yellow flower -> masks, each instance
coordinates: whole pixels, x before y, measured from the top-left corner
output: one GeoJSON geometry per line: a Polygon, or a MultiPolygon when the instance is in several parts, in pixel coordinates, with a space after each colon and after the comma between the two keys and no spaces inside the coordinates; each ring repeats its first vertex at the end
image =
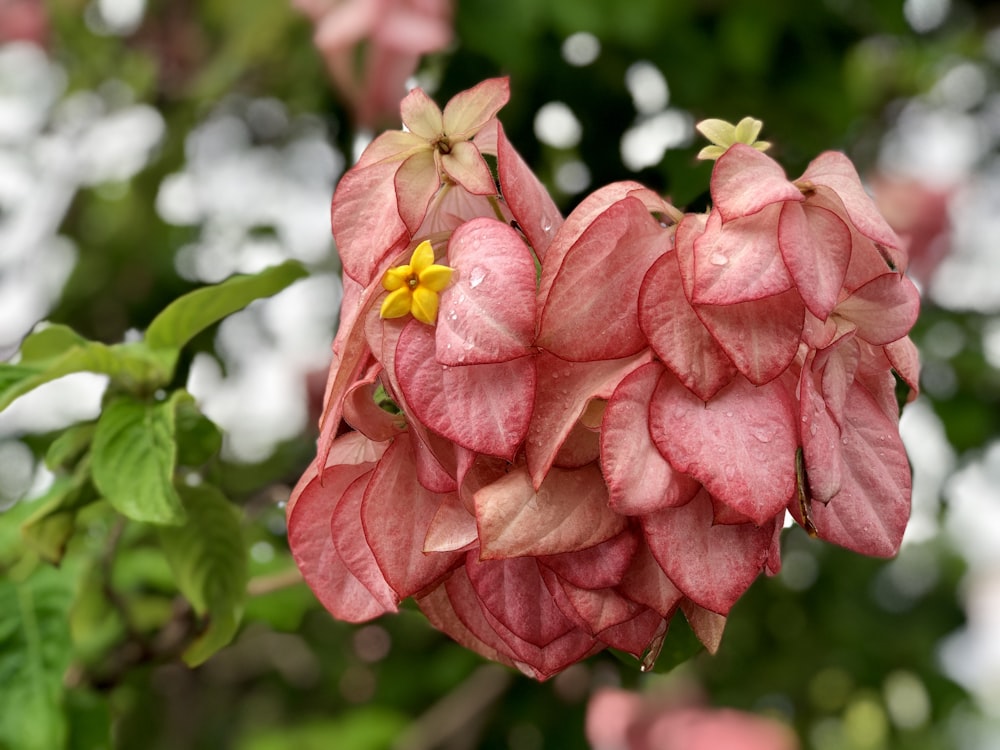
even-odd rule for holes
{"type": "Polygon", "coordinates": [[[763,152],[771,146],[769,142],[756,140],[763,125],[762,121],[749,117],[745,117],[735,126],[729,122],[718,119],[709,119],[700,121],[695,128],[714,144],[705,147],[698,153],[698,158],[714,160],[721,156],[728,148],[736,143],[743,143],[763,152]]]}
{"type": "Polygon", "coordinates": [[[438,295],[450,282],[453,269],[447,266],[434,264],[434,252],[430,242],[425,240],[414,249],[409,264],[397,266],[387,270],[382,277],[382,285],[389,293],[381,305],[380,316],[384,318],[396,318],[411,314],[418,320],[426,324],[434,325],[437,316],[439,301],[438,295]]]}

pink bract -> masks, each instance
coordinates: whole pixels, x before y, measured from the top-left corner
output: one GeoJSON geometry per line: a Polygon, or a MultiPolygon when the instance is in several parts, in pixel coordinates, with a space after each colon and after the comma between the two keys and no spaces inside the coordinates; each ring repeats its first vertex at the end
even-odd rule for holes
{"type": "MultiPolygon", "coordinates": [[[[904,275],[906,253],[872,204],[846,156],[824,153],[794,182],[773,159],[739,142],[718,157],[711,181],[713,206],[707,214],[684,214],[638,182],[621,182],[597,189],[564,220],[541,183],[509,142],[495,115],[510,95],[506,79],[492,79],[454,97],[443,111],[419,88],[402,99],[405,129],[378,136],[339,184],[332,206],[333,231],[343,261],[345,291],[315,460],[293,492],[288,511],[289,542],[308,583],[335,617],[357,623],[394,610],[411,596],[433,625],[467,647],[541,680],[607,646],[627,652],[651,668],[678,612],[710,651],[717,650],[730,609],[760,575],[780,570],[780,533],[788,513],[811,534],[867,555],[888,556],[898,550],[909,512],[909,466],[898,433],[897,376],[915,390],[920,365],[908,332],[919,310],[917,290],[904,275]],[[419,246],[449,282],[437,290],[438,316],[380,318],[386,279],[404,279],[419,246]]],[[[687,714],[670,724],[694,747],[712,734],[684,734],[702,715],[687,714]]]]}

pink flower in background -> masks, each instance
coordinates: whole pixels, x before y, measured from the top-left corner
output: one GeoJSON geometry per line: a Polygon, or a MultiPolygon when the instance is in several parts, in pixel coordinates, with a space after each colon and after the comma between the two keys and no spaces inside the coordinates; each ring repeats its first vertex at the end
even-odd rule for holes
{"type": "Polygon", "coordinates": [[[452,40],[452,0],[292,0],[294,6],[310,18],[316,27],[314,42],[324,58],[335,86],[344,98],[358,125],[365,127],[378,126],[394,118],[400,100],[406,91],[406,82],[415,72],[421,56],[444,49],[452,40]]]}
{"type": "Polygon", "coordinates": [[[43,0],[0,0],[0,43],[16,41],[22,41],[31,42],[41,47],[47,47],[50,28],[48,11],[43,0]]]}
{"type": "Polygon", "coordinates": [[[602,689],[595,693],[587,707],[586,736],[593,750],[797,750],[800,746],[791,728],[779,721],[732,709],[687,705],[654,695],[644,695],[616,689],[602,689]]]}

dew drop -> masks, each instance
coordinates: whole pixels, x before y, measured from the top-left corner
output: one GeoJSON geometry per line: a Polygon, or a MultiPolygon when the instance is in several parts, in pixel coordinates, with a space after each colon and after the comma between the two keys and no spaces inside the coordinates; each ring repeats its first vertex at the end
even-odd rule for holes
{"type": "Polygon", "coordinates": [[[814,423],[810,425],[809,429],[810,435],[814,436],[817,434],[818,430],[818,424],[814,423]]]}
{"type": "Polygon", "coordinates": [[[843,445],[848,445],[848,438],[844,437],[841,442],[842,442],[843,445]]]}
{"type": "Polygon", "coordinates": [[[724,266],[728,264],[729,260],[727,256],[721,253],[717,252],[711,255],[709,259],[711,264],[717,266],[724,266]]]}
{"type": "Polygon", "coordinates": [[[471,270],[469,281],[469,285],[472,289],[478,287],[483,281],[489,271],[481,267],[477,266],[471,270]]]}
{"type": "Polygon", "coordinates": [[[755,439],[762,443],[767,443],[771,442],[774,433],[764,428],[751,428],[751,433],[755,439]]]}
{"type": "Polygon", "coordinates": [[[734,413],[730,410],[725,412],[726,417],[730,417],[729,418],[733,417],[734,413]]]}
{"type": "Polygon", "coordinates": [[[541,228],[542,228],[543,232],[549,233],[552,229],[553,223],[551,217],[547,216],[542,220],[541,228]]]}

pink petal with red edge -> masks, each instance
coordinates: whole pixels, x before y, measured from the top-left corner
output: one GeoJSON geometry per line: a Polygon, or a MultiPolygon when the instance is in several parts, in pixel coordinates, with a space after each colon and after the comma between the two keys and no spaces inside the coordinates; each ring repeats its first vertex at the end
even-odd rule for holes
{"type": "Polygon", "coordinates": [[[643,655],[657,638],[662,638],[666,631],[667,622],[653,610],[645,609],[636,616],[629,620],[601,631],[597,636],[604,644],[633,655],[636,659],[641,659],[643,655]]]}
{"type": "Polygon", "coordinates": [[[439,579],[462,559],[461,553],[424,554],[423,546],[427,531],[441,502],[440,497],[424,489],[415,479],[416,468],[409,436],[405,432],[397,437],[383,456],[367,488],[361,510],[364,535],[388,583],[401,599],[416,594],[439,579]]]}
{"type": "Polygon", "coordinates": [[[441,183],[437,165],[433,153],[429,151],[420,151],[407,158],[399,167],[394,178],[395,201],[398,212],[410,234],[414,235],[420,227],[424,219],[431,200],[440,187],[441,183]]]}
{"type": "Polygon", "coordinates": [[[572,664],[602,650],[604,646],[581,628],[575,627],[544,647],[539,647],[519,637],[494,616],[488,609],[482,608],[483,618],[510,650],[515,661],[515,666],[526,675],[538,680],[544,680],[565,669],[572,664]]]}
{"type": "Polygon", "coordinates": [[[402,122],[411,133],[426,141],[432,141],[440,137],[444,132],[444,124],[441,111],[436,103],[421,88],[413,88],[401,102],[400,106],[402,122]]]}
{"type": "Polygon", "coordinates": [[[443,115],[443,132],[452,138],[464,140],[473,136],[494,117],[509,100],[509,78],[504,77],[485,80],[470,89],[458,93],[446,105],[443,115]]]}
{"type": "MultiPolygon", "coordinates": [[[[570,469],[578,468],[598,460],[600,456],[600,431],[588,427],[578,420],[566,437],[553,461],[553,465],[561,468],[570,469]]],[[[591,406],[603,402],[597,401],[590,401],[591,406]]]]}
{"type": "Polygon", "coordinates": [[[535,329],[535,264],[521,236],[508,225],[493,219],[477,218],[462,224],[453,234],[449,242],[448,264],[456,269],[450,286],[441,293],[439,314],[435,336],[437,361],[448,366],[505,362],[531,353],[535,329]]]}
{"type": "Polygon", "coordinates": [[[795,491],[795,461],[798,415],[785,384],[779,381],[756,387],[743,379],[736,379],[706,404],[680,385],[672,375],[663,373],[650,404],[650,431],[656,445],[677,471],[691,475],[702,483],[708,491],[737,511],[762,525],[781,512],[795,491]]]}
{"type": "Polygon", "coordinates": [[[391,162],[400,163],[418,150],[428,150],[428,145],[426,140],[410,132],[395,130],[384,132],[374,139],[364,151],[351,171],[356,171],[370,167],[381,162],[391,162]]]}
{"type": "Polygon", "coordinates": [[[360,169],[351,169],[340,178],[331,206],[331,220],[338,253],[345,274],[364,286],[371,284],[379,262],[398,243],[406,237],[407,229],[397,209],[397,194],[394,179],[400,166],[397,162],[387,162],[360,169]]]}
{"type": "Polygon", "coordinates": [[[492,174],[477,146],[470,141],[462,141],[452,145],[451,151],[441,157],[441,162],[445,171],[453,181],[471,193],[478,195],[487,195],[492,196],[497,194],[497,188],[492,174]]]}
{"type": "Polygon", "coordinates": [[[643,608],[610,588],[596,589],[577,587],[563,580],[549,569],[541,568],[541,574],[553,599],[565,616],[589,634],[594,635],[632,619],[642,612],[643,608]]]}
{"type": "Polygon", "coordinates": [[[919,393],[919,375],[920,365],[918,349],[908,336],[886,345],[884,351],[892,367],[896,372],[911,389],[907,397],[907,402],[913,401],[919,393]]]}
{"type": "Polygon", "coordinates": [[[788,179],[780,165],[770,157],[745,144],[734,144],[716,162],[711,179],[711,194],[713,202],[725,221],[753,214],[776,202],[805,200],[800,191],[788,179]]]}
{"type": "Polygon", "coordinates": [[[478,533],[475,516],[469,512],[456,494],[449,494],[444,496],[431,522],[424,540],[423,551],[427,553],[463,550],[476,541],[478,533]]]}
{"type": "Polygon", "coordinates": [[[541,483],[566,439],[593,398],[609,398],[620,381],[630,372],[651,359],[648,350],[632,357],[616,360],[579,363],[570,363],[542,350],[535,359],[538,370],[537,392],[525,450],[528,468],[536,487],[541,483]]]}
{"type": "MultiPolygon", "coordinates": [[[[336,618],[351,622],[362,622],[396,610],[390,591],[385,585],[389,597],[377,597],[349,571],[335,546],[330,531],[330,519],[347,488],[357,479],[371,472],[374,462],[368,461],[355,464],[345,463],[332,466],[326,470],[321,481],[313,463],[292,492],[287,511],[288,540],[294,557],[307,583],[320,601],[336,618]]],[[[363,441],[370,447],[370,442],[358,435],[340,443],[337,448],[337,456],[341,454],[346,443],[363,441]]]]}
{"type": "Polygon", "coordinates": [[[643,539],[640,543],[627,571],[618,587],[619,591],[632,600],[649,608],[665,618],[670,618],[676,610],[684,595],[667,576],[643,539]]]}
{"type": "Polygon", "coordinates": [[[369,592],[383,606],[394,611],[401,599],[387,582],[363,533],[361,510],[364,495],[374,474],[374,468],[369,472],[360,476],[346,488],[340,500],[326,524],[326,531],[330,534],[338,555],[346,568],[369,592]]]}
{"type": "Polygon", "coordinates": [[[692,630],[710,654],[715,654],[718,650],[726,623],[727,617],[702,607],[689,599],[684,599],[680,605],[686,619],[692,630]]]}
{"type": "MultiPolygon", "coordinates": [[[[800,181],[828,187],[835,191],[842,202],[851,221],[859,231],[874,242],[890,248],[898,248],[902,246],[902,242],[886,221],[872,199],[865,190],[851,160],[844,153],[828,151],[822,154],[812,161],[800,179],[800,181]]],[[[898,269],[902,272],[906,267],[898,269]]]]}
{"type": "Polygon", "coordinates": [[[573,624],[562,615],[545,586],[536,561],[532,557],[479,561],[474,558],[475,553],[470,551],[466,566],[469,578],[484,609],[518,637],[541,649],[574,628],[573,624]]]}
{"type": "Polygon", "coordinates": [[[424,488],[435,493],[450,493],[458,489],[454,470],[456,445],[430,432],[422,424],[409,420],[408,427],[414,438],[413,443],[417,479],[424,488]]]}
{"type": "Polygon", "coordinates": [[[539,259],[544,263],[546,259],[546,252],[555,234],[563,224],[563,218],[549,193],[508,140],[501,125],[498,122],[497,132],[498,176],[504,199],[539,259]]]}
{"type": "Polygon", "coordinates": [[[378,376],[382,370],[381,365],[377,364],[372,366],[362,379],[358,381],[349,389],[344,404],[344,420],[354,428],[375,442],[389,440],[402,429],[403,421],[401,417],[389,413],[375,403],[374,396],[378,382],[378,376]]]}
{"type": "MultiPolygon", "coordinates": [[[[895,423],[887,417],[867,389],[855,381],[851,388],[845,408],[846,422],[842,434],[843,481],[841,490],[825,505],[816,502],[812,506],[812,517],[819,534],[824,539],[865,555],[888,557],[897,554],[909,515],[911,485],[910,470],[905,451],[895,423]]],[[[810,472],[808,462],[805,471],[810,472]]]]}
{"type": "Polygon", "coordinates": [[[598,468],[594,464],[575,470],[552,468],[536,493],[526,468],[515,469],[497,481],[479,490],[474,497],[483,560],[528,555],[553,555],[596,545],[620,533],[625,527],[626,519],[610,510],[607,505],[607,491],[598,468]]]}
{"type": "Polygon", "coordinates": [[[555,555],[538,557],[539,564],[552,570],[563,579],[576,586],[583,588],[604,588],[617,585],[629,567],[640,542],[639,537],[633,529],[627,529],[621,533],[596,546],[555,555]]]}
{"type": "Polygon", "coordinates": [[[753,215],[723,223],[720,212],[714,210],[710,215],[704,231],[694,242],[694,283],[690,293],[693,304],[733,304],[775,295],[792,287],[792,281],[778,247],[778,218],[783,204],[774,204],[753,215]]]}
{"type": "MultiPolygon", "coordinates": [[[[466,625],[458,614],[445,585],[441,585],[420,597],[416,598],[416,602],[433,627],[446,634],[462,646],[471,650],[490,660],[514,666],[513,660],[507,649],[502,653],[493,646],[481,639],[466,625]]],[[[453,576],[465,576],[464,569],[454,571],[453,576]]],[[[479,610],[478,601],[473,601],[471,607],[479,610]]],[[[485,624],[485,619],[479,611],[479,621],[485,624]]],[[[493,637],[496,643],[500,641],[494,632],[493,637]]],[[[486,629],[484,624],[480,629],[486,629]]]]}
{"type": "Polygon", "coordinates": [[[783,204],[778,233],[782,256],[808,309],[818,318],[825,321],[836,304],[850,263],[852,243],[850,229],[835,213],[824,208],[790,202],[783,204]]]}
{"type": "Polygon", "coordinates": [[[916,321],[919,310],[919,293],[909,279],[899,274],[890,272],[877,277],[856,290],[835,309],[836,314],[856,324],[859,336],[874,345],[887,344],[905,337],[916,321]]]}
{"type": "Polygon", "coordinates": [[[691,503],[646,516],[642,520],[647,543],[654,556],[674,584],[689,598],[699,605],[720,614],[726,614],[762,571],[768,558],[775,520],[762,527],[749,524],[738,526],[712,524],[712,504],[707,492],[702,491],[691,503]]]}
{"type": "Polygon", "coordinates": [[[601,466],[609,492],[609,505],[614,511],[626,515],[639,515],[686,503],[696,494],[701,487],[693,478],[676,472],[653,443],[649,429],[649,418],[650,401],[664,367],[657,362],[651,362],[632,372],[619,385],[606,408],[601,431],[601,466]]]}
{"type": "MultiPolygon", "coordinates": [[[[807,469],[808,492],[810,497],[820,502],[826,502],[840,490],[842,480],[840,450],[841,429],[840,422],[831,412],[816,381],[822,375],[814,372],[813,368],[804,366],[801,374],[800,387],[801,435],[803,456],[807,469]]],[[[841,407],[840,416],[844,413],[841,407]]]]}
{"type": "Polygon", "coordinates": [[[403,329],[397,348],[395,365],[396,375],[408,404],[418,419],[430,429],[470,450],[511,459],[527,433],[534,397],[536,375],[534,357],[525,357],[501,363],[451,367],[437,363],[434,358],[435,347],[434,328],[413,320],[403,329]]]}
{"type": "Polygon", "coordinates": [[[542,312],[537,344],[562,358],[577,361],[620,358],[635,354],[645,346],[646,340],[639,327],[637,290],[649,266],[669,249],[669,234],[637,198],[627,197],[611,206],[597,217],[567,252],[560,271],[553,281],[542,312]]]}
{"type": "Polygon", "coordinates": [[[639,322],[654,351],[687,388],[706,401],[736,376],[737,369],[690,305],[682,289],[677,253],[670,253],[660,258],[652,267],[641,284],[639,298],[639,322]]]}
{"type": "Polygon", "coordinates": [[[760,385],[770,382],[786,371],[798,352],[805,316],[805,306],[797,290],[793,288],[784,293],[762,299],[725,306],[699,305],[695,307],[695,312],[724,351],[744,376],[754,383],[760,385]]]}
{"type": "Polygon", "coordinates": [[[665,201],[652,191],[633,181],[623,181],[610,184],[601,188],[589,195],[577,206],[559,229],[546,252],[546,257],[539,280],[539,305],[544,306],[555,278],[562,268],[566,255],[599,216],[611,206],[627,197],[633,197],[639,200],[653,213],[671,213],[671,207],[665,201]]]}

